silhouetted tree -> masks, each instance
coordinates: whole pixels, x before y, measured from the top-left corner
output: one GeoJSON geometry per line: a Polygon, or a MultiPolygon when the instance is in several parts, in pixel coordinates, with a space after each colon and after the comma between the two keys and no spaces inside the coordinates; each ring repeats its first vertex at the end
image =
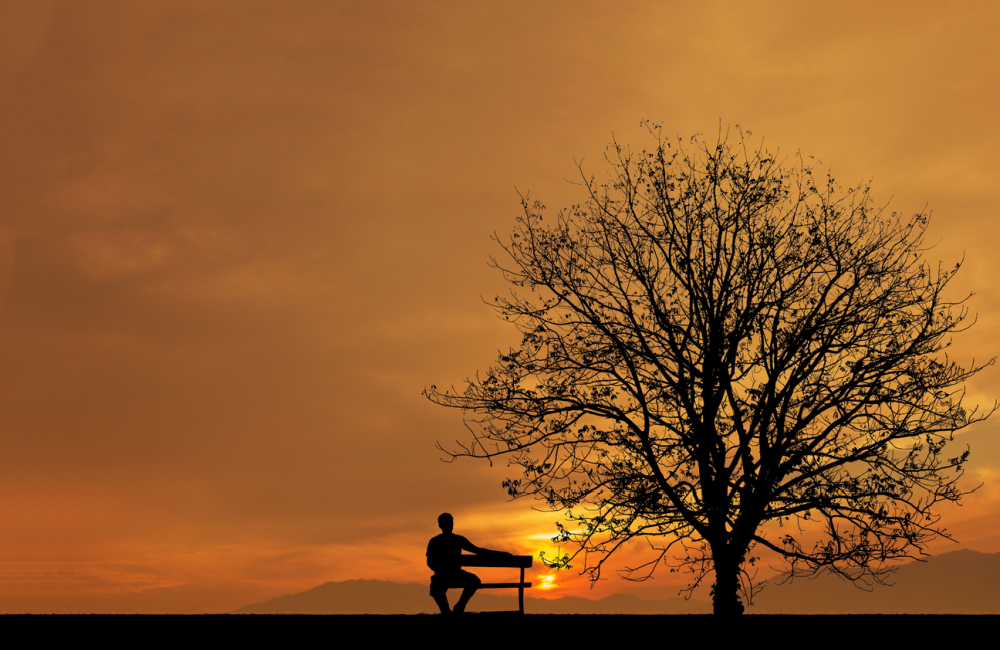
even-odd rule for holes
{"type": "Polygon", "coordinates": [[[694,574],[692,588],[713,571],[715,613],[742,612],[741,594],[751,598],[755,543],[784,557],[792,572],[834,571],[853,580],[880,580],[895,559],[917,555],[930,539],[944,534],[933,506],[966,495],[956,484],[969,451],[948,455],[943,450],[954,432],[993,413],[962,408],[963,382],[994,360],[964,369],[943,355],[952,334],[969,326],[963,302],[946,299],[945,287],[958,269],[928,265],[922,240],[929,214],[904,218],[875,208],[866,184],[845,191],[827,174],[820,180],[801,155],[784,165],[762,149],[748,147],[743,131],[713,147],[699,140],[668,142],[653,125],[656,149],[635,154],[615,143],[609,148],[610,182],[584,179],[587,201],[543,221],[544,206],[523,196],[524,214],[505,249],[507,262],[491,261],[515,289],[490,303],[523,333],[523,341],[460,391],[431,388],[424,393],[437,404],[463,409],[474,438],[449,453],[454,457],[506,458],[520,472],[503,483],[511,496],[536,495],[574,523],[559,528],[561,541],[577,541],[595,581],[610,555],[629,539],[654,538],[655,558],[625,574],[639,580],[673,557],[694,574]]]}

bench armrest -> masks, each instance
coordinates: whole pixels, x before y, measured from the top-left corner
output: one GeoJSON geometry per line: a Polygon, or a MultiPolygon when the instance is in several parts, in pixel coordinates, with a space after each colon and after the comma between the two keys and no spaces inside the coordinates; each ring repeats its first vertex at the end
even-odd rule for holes
{"type": "Polygon", "coordinates": [[[481,555],[463,554],[460,561],[460,566],[465,567],[513,567],[528,568],[532,566],[532,556],[514,556],[485,554],[481,555]]]}

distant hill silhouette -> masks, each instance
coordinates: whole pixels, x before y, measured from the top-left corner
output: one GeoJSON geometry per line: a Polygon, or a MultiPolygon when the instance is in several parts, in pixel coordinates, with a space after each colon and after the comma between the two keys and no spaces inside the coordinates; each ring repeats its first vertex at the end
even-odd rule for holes
{"type": "Polygon", "coordinates": [[[968,550],[960,550],[927,558],[926,562],[913,562],[903,565],[889,580],[894,586],[875,586],[871,592],[862,591],[847,581],[831,575],[824,575],[814,579],[797,579],[785,585],[768,584],[748,612],[753,613],[837,614],[848,613],[919,614],[1000,614],[1000,553],[984,553],[968,550]]]}
{"type": "MultiPolygon", "coordinates": [[[[328,582],[306,592],[282,596],[263,603],[244,606],[233,613],[288,614],[294,613],[315,614],[402,614],[435,613],[438,609],[429,595],[427,585],[398,583],[376,580],[350,580],[342,582],[328,582]]],[[[526,613],[573,614],[662,614],[707,613],[711,611],[710,603],[693,600],[687,601],[679,597],[662,600],[647,600],[625,594],[615,594],[599,600],[571,597],[549,599],[525,598],[526,613]]],[[[470,611],[517,610],[517,601],[515,596],[498,596],[488,592],[481,592],[476,594],[469,607],[470,611]]]]}
{"type": "Polygon", "coordinates": [[[263,603],[244,606],[233,613],[316,614],[406,614],[429,613],[436,611],[436,605],[429,595],[427,586],[416,584],[403,584],[378,580],[349,580],[342,582],[327,582],[305,592],[281,596],[263,603]]]}
{"type": "MultiPolygon", "coordinates": [[[[872,592],[866,592],[837,577],[825,575],[815,579],[798,579],[786,585],[768,584],[748,613],[937,613],[1000,614],[1000,553],[989,554],[963,550],[932,557],[925,562],[914,562],[901,566],[892,579],[893,587],[875,587],[872,592]]],[[[381,614],[435,613],[436,607],[425,584],[405,584],[376,580],[351,580],[342,582],[329,582],[302,593],[281,596],[266,602],[242,607],[234,613],[381,614]]],[[[646,599],[627,594],[616,594],[597,600],[575,597],[524,599],[527,613],[576,614],[665,614],[710,613],[711,607],[708,602],[680,598],[646,599]]],[[[479,592],[469,606],[472,611],[515,610],[516,597],[479,592]]]]}

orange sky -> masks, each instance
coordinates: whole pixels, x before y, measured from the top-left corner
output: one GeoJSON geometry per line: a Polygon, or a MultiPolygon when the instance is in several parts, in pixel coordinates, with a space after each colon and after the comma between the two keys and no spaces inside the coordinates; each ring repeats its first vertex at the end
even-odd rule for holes
{"type": "MultiPolygon", "coordinates": [[[[782,153],[816,155],[847,185],[872,177],[877,196],[903,211],[933,208],[934,255],[951,262],[966,256],[959,289],[977,292],[970,304],[980,321],[953,348],[959,359],[993,357],[1000,349],[1000,290],[995,286],[1000,195],[1000,48],[1000,5],[994,2],[838,2],[806,9],[801,2],[588,2],[74,1],[0,2],[0,611],[109,610],[225,611],[331,580],[357,578],[426,581],[423,552],[441,510],[456,514],[457,530],[481,545],[538,553],[557,518],[505,500],[504,468],[471,462],[442,465],[433,444],[465,436],[459,414],[433,406],[419,395],[426,385],[456,383],[485,366],[515,335],[479,300],[504,288],[485,263],[519,211],[516,187],[554,207],[579,199],[574,158],[599,175],[602,150],[611,138],[644,146],[643,117],[684,136],[737,123],[782,153]]],[[[1000,418],[959,436],[973,446],[969,486],[984,480],[985,487],[945,519],[962,543],[934,546],[1000,552],[1000,418]]],[[[970,394],[984,403],[1000,395],[1000,370],[978,375],[970,394]]],[[[587,593],[578,576],[560,574],[556,593],[587,593]]],[[[611,580],[588,595],[599,596],[624,588],[611,580]]]]}

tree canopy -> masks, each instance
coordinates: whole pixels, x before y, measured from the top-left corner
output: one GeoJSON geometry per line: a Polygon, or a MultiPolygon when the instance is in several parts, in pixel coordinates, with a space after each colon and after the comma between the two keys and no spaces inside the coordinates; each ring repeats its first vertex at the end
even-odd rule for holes
{"type": "Polygon", "coordinates": [[[693,585],[711,572],[716,613],[740,613],[755,544],[781,555],[793,572],[835,571],[854,580],[879,579],[896,559],[917,555],[932,538],[945,534],[934,505],[968,494],[957,484],[969,451],[945,449],[955,432],[992,414],[963,407],[964,382],[993,361],[961,367],[945,354],[953,335],[972,324],[963,300],[950,300],[945,289],[959,267],[929,263],[923,237],[930,213],[905,216],[876,207],[867,183],[844,189],[828,174],[817,172],[802,155],[783,160],[750,143],[742,130],[711,145],[698,138],[668,141],[656,125],[648,125],[656,145],[637,153],[616,143],[608,148],[609,180],[584,177],[585,201],[550,217],[541,203],[522,196],[523,214],[509,240],[498,240],[506,256],[491,261],[513,288],[490,303],[522,333],[522,341],[459,390],[426,390],[431,401],[463,410],[473,436],[448,453],[483,458],[505,457],[518,473],[503,482],[511,497],[536,496],[569,518],[559,535],[588,553],[587,571],[596,580],[609,557],[627,541],[647,537],[656,551],[650,563],[629,570],[639,579],[666,562],[680,562],[695,573],[693,585]]]}

